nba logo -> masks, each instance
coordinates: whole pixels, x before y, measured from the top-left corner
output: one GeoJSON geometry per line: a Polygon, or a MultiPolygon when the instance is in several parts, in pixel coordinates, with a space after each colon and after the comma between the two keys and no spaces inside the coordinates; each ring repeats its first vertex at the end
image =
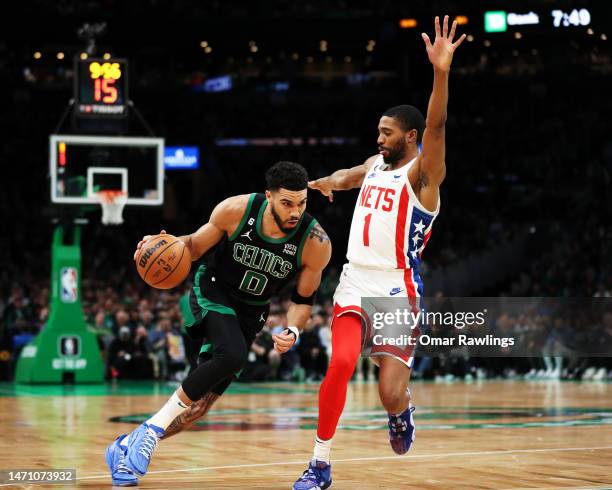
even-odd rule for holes
{"type": "Polygon", "coordinates": [[[65,303],[73,303],[77,301],[78,290],[77,287],[77,269],[72,267],[61,268],[60,276],[61,278],[61,301],[65,303]]]}
{"type": "Polygon", "coordinates": [[[59,344],[59,351],[60,356],[69,357],[80,356],[80,338],[77,336],[61,336],[59,344]]]}

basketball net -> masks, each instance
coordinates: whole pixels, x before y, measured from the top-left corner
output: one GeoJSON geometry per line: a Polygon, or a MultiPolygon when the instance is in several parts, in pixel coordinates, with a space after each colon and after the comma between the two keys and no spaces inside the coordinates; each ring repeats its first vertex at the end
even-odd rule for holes
{"type": "Polygon", "coordinates": [[[122,212],[128,198],[127,193],[123,191],[115,190],[104,190],[96,193],[96,197],[102,208],[102,216],[101,221],[103,225],[118,225],[123,223],[122,212]]]}

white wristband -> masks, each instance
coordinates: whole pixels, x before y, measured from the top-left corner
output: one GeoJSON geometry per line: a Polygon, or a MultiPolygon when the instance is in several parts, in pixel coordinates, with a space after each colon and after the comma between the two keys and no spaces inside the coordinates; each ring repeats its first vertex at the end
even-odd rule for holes
{"type": "Polygon", "coordinates": [[[299,329],[295,326],[288,326],[287,329],[295,335],[295,342],[297,342],[299,338],[299,329]]]}

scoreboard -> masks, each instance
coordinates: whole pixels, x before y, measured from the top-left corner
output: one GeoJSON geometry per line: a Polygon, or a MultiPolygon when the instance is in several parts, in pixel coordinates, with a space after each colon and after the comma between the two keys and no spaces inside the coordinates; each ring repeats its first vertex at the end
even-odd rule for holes
{"type": "Polygon", "coordinates": [[[124,118],[127,116],[128,84],[127,60],[121,59],[90,59],[82,60],[78,58],[75,62],[75,111],[77,116],[82,117],[124,118]]]}
{"type": "Polygon", "coordinates": [[[527,28],[531,29],[535,32],[550,32],[591,26],[596,16],[593,10],[585,7],[578,7],[570,9],[550,8],[538,8],[514,12],[502,10],[488,11],[484,13],[484,31],[488,33],[507,32],[505,31],[527,28]]]}

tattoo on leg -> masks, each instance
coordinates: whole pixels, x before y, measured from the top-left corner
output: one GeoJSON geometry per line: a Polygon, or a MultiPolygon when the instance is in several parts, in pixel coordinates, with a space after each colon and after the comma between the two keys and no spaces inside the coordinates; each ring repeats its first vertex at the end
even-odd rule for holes
{"type": "Polygon", "coordinates": [[[197,420],[206,415],[214,403],[219,398],[218,394],[210,392],[205,395],[199,400],[193,402],[190,408],[175,418],[173,422],[167,427],[163,440],[182,431],[191,427],[197,420]]]}

